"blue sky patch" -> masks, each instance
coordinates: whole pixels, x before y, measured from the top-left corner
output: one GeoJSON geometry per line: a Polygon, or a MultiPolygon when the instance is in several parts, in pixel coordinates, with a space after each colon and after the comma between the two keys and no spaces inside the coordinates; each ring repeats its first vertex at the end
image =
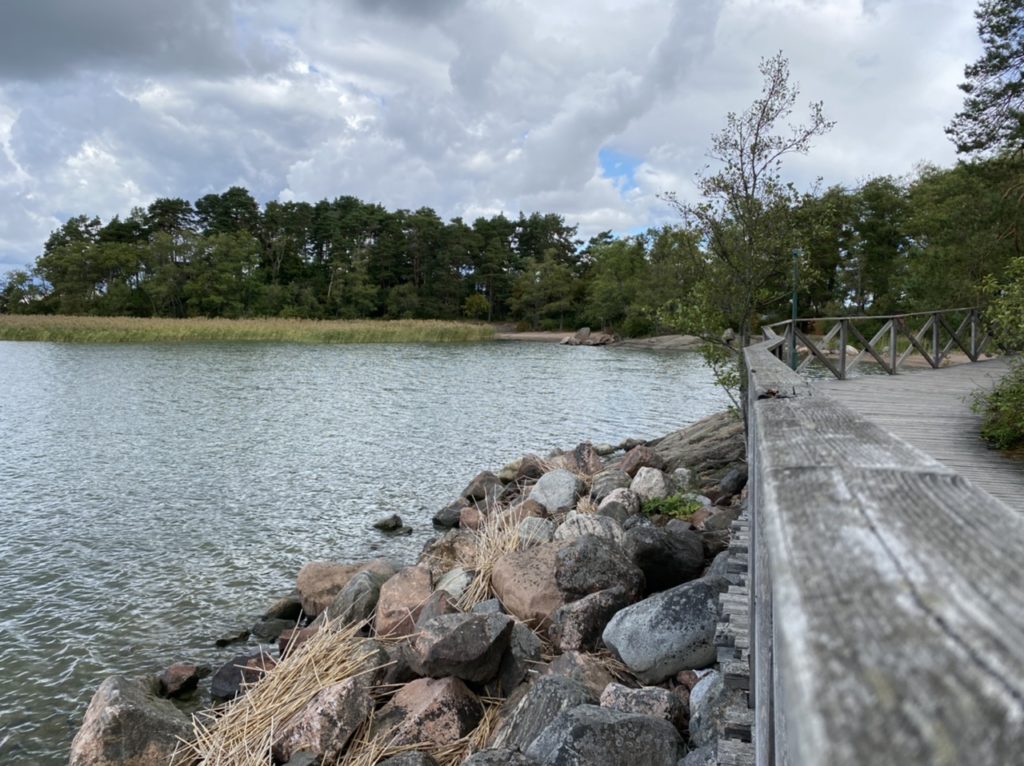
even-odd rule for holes
{"type": "Polygon", "coordinates": [[[641,162],[640,158],[635,158],[612,149],[606,147],[599,150],[598,156],[604,176],[615,181],[622,194],[637,188],[635,173],[641,162]]]}

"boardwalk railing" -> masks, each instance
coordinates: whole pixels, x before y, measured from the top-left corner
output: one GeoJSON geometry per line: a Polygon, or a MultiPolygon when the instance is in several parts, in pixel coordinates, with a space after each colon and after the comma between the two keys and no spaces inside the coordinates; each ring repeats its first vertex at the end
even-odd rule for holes
{"type": "Polygon", "coordinates": [[[758,764],[834,766],[953,764],[1003,766],[1024,760],[1024,519],[938,462],[817,391],[775,356],[785,339],[781,335],[744,351],[748,372],[748,459],[750,463],[753,549],[750,556],[751,630],[751,694],[755,717],[754,737],[758,764]]]}
{"type": "Polygon", "coordinates": [[[981,322],[978,308],[960,308],[940,311],[880,316],[830,317],[788,320],[763,327],[765,340],[781,339],[774,352],[798,372],[817,360],[837,378],[844,379],[861,362],[869,357],[890,374],[895,374],[909,356],[918,354],[934,368],[939,367],[952,351],[959,349],[972,361],[977,361],[991,340],[981,322]],[[811,324],[828,328],[821,339],[813,338],[799,328],[811,324]]]}

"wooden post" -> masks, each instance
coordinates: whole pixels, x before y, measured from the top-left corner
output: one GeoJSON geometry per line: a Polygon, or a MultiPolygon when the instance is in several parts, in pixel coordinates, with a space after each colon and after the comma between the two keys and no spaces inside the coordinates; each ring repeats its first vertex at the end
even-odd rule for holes
{"type": "Polygon", "coordinates": [[[932,367],[937,368],[941,365],[942,357],[942,353],[940,343],[940,328],[939,313],[935,313],[931,315],[932,329],[932,367]]]}
{"type": "Polygon", "coordinates": [[[896,374],[897,356],[897,334],[898,330],[897,323],[901,321],[898,317],[893,317],[891,321],[889,344],[889,374],[896,374]]]}
{"type": "Polygon", "coordinates": [[[849,320],[844,318],[840,320],[839,345],[839,380],[845,380],[847,372],[847,356],[846,352],[848,341],[848,324],[849,320]]]}

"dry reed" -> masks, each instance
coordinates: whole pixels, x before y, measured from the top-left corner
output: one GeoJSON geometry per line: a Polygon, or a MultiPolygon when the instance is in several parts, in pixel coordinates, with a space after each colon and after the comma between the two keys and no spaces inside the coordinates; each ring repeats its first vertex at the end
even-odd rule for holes
{"type": "Polygon", "coordinates": [[[350,321],[267,318],[263,319],[217,319],[195,318],[184,319],[50,315],[0,315],[0,340],[10,340],[93,343],[174,342],[275,342],[317,344],[371,343],[442,343],[493,340],[494,329],[489,325],[433,320],[356,320],[350,321]]]}
{"type": "Polygon", "coordinates": [[[271,762],[271,749],[276,731],[304,708],[321,690],[351,678],[373,672],[381,667],[376,664],[377,654],[370,643],[358,634],[366,623],[353,623],[336,627],[326,622],[305,644],[290,654],[271,671],[245,689],[245,694],[223,708],[203,712],[193,717],[195,741],[187,744],[177,762],[208,766],[251,766],[271,762]]]}
{"type": "Polygon", "coordinates": [[[460,609],[468,611],[478,604],[494,596],[491,584],[491,577],[495,563],[504,555],[517,551],[520,545],[516,515],[496,506],[479,529],[473,532],[473,544],[469,553],[457,563],[466,569],[474,572],[474,578],[457,602],[460,609]]]}

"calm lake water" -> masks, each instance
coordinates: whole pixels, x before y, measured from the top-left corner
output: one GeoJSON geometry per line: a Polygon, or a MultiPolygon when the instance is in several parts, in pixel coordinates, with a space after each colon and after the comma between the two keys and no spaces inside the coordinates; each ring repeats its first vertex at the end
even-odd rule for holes
{"type": "Polygon", "coordinates": [[[248,626],[276,595],[290,591],[300,565],[314,559],[357,560],[384,555],[411,562],[433,531],[429,519],[481,470],[496,468],[526,452],[572,447],[581,440],[617,443],[630,436],[651,439],[727,406],[696,354],[510,343],[449,346],[144,345],[93,346],[0,342],[0,760],[7,764],[65,764],[69,743],[96,686],[108,674],[155,672],[175,661],[224,662],[232,650],[214,650],[212,639],[229,629],[248,626]],[[377,514],[398,512],[416,531],[410,538],[386,538],[369,526],[377,514]]]}

